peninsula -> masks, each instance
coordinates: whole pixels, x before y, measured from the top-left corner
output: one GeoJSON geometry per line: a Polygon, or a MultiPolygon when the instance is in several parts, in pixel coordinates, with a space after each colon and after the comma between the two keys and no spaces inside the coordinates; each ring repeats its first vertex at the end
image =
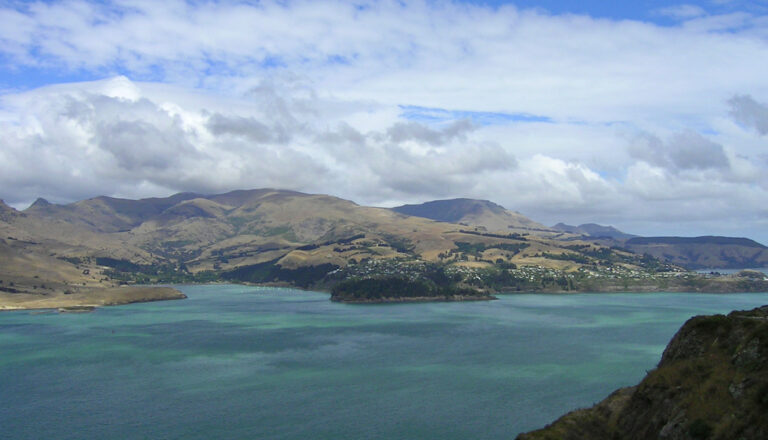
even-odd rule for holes
{"type": "Polygon", "coordinates": [[[58,309],[62,311],[87,311],[97,307],[119,305],[142,302],[146,302],[179,299],[185,299],[186,295],[171,287],[131,287],[127,287],[85,289],[74,293],[53,292],[46,294],[0,292],[0,311],[35,309],[58,309]]]}

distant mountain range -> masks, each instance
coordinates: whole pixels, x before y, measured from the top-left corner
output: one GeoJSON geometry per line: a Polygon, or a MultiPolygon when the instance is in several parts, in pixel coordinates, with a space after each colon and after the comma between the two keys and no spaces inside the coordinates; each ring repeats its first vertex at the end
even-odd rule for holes
{"type": "Polygon", "coordinates": [[[636,253],[650,255],[690,269],[727,269],[758,268],[765,267],[768,263],[768,248],[761,244],[750,239],[718,236],[684,237],[641,237],[623,232],[611,226],[604,226],[592,223],[575,226],[559,223],[552,228],[554,229],[599,240],[604,244],[623,247],[636,253]]]}
{"type": "Polygon", "coordinates": [[[392,210],[406,215],[426,218],[438,221],[480,227],[493,231],[513,230],[547,232],[552,232],[552,229],[534,221],[516,212],[510,211],[499,205],[489,201],[461,198],[456,199],[432,201],[420,204],[407,205],[391,208],[392,210]]]}
{"type": "Polygon", "coordinates": [[[765,267],[768,263],[768,253],[764,246],[750,239],[712,236],[696,237],[641,237],[620,231],[614,227],[590,223],[574,226],[563,223],[559,223],[549,228],[526,217],[519,213],[510,211],[490,201],[469,199],[452,199],[435,201],[392,208],[396,212],[440,221],[484,228],[489,231],[507,230],[534,233],[540,236],[563,240],[587,239],[598,240],[602,245],[623,247],[637,253],[650,255],[690,269],[715,268],[723,269],[765,267]],[[557,231],[572,234],[571,236],[558,236],[551,233],[557,231]]]}
{"type": "Polygon", "coordinates": [[[9,289],[7,282],[14,282],[13,290],[39,288],[45,278],[45,286],[106,285],[124,279],[134,282],[167,282],[208,277],[230,279],[292,281],[303,277],[305,285],[333,270],[343,270],[363,261],[423,261],[475,269],[498,267],[539,267],[568,273],[611,267],[628,270],[658,267],[658,261],[643,254],[688,267],[768,267],[768,249],[752,240],[717,237],[683,238],[666,237],[642,238],[623,233],[612,227],[589,224],[576,227],[560,224],[550,228],[489,201],[468,199],[441,200],[389,209],[366,207],[335,197],[272,189],[255,189],[208,195],[181,193],[169,197],[134,200],[105,197],[97,197],[65,205],[53,204],[41,198],[21,212],[0,202],[0,278],[0,289],[9,289]]]}
{"type": "Polygon", "coordinates": [[[750,239],[715,236],[704,236],[700,237],[635,237],[625,241],[624,246],[636,253],[646,253],[691,269],[724,268],[760,268],[768,266],[768,250],[765,246],[750,239]]]}
{"type": "Polygon", "coordinates": [[[583,224],[578,226],[569,225],[562,223],[558,223],[552,227],[553,229],[566,232],[597,238],[609,238],[619,240],[626,240],[637,236],[635,235],[625,233],[611,226],[604,226],[592,223],[583,224]]]}

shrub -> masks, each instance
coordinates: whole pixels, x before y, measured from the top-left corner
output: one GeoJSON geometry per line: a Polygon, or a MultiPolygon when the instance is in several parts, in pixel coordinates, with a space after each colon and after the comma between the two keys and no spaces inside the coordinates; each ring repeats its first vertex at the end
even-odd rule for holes
{"type": "Polygon", "coordinates": [[[699,439],[703,440],[709,438],[712,433],[712,427],[705,421],[701,419],[695,419],[689,426],[688,432],[691,437],[695,439],[699,439]]]}

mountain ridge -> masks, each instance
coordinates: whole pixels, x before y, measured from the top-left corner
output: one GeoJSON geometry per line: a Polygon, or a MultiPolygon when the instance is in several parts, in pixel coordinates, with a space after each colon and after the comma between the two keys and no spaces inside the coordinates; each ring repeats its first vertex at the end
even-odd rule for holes
{"type": "Polygon", "coordinates": [[[454,199],[436,200],[422,203],[398,206],[389,209],[405,215],[427,218],[436,221],[482,227],[490,231],[511,231],[518,230],[534,232],[552,232],[552,229],[530,219],[517,212],[511,211],[491,201],[465,198],[458,198],[454,199]]]}
{"type": "MultiPolygon", "coordinates": [[[[329,288],[342,279],[391,275],[415,278],[447,269],[452,280],[442,291],[470,288],[491,292],[505,289],[517,291],[657,291],[662,289],[700,291],[733,291],[744,279],[693,280],[677,277],[683,270],[658,258],[617,246],[617,242],[555,231],[487,200],[455,199],[423,204],[433,217],[463,220],[457,224],[404,214],[391,209],[364,206],[333,196],[267,188],[208,195],[181,192],[168,197],[133,200],[100,196],[64,205],[39,202],[21,212],[9,207],[3,208],[5,221],[0,222],[6,254],[25,262],[11,268],[0,267],[0,280],[5,278],[34,291],[42,284],[25,275],[54,265],[61,268],[46,284],[62,287],[74,283],[93,285],[168,283],[227,279],[254,282],[301,283],[302,287],[329,288]]],[[[741,248],[732,251],[739,257],[741,248]]],[[[747,288],[756,289],[755,281],[747,288]]]]}
{"type": "Polygon", "coordinates": [[[596,238],[610,238],[620,240],[630,239],[638,236],[626,233],[619,230],[612,226],[605,226],[594,223],[590,223],[582,224],[578,226],[574,226],[563,223],[559,223],[551,227],[554,229],[575,234],[585,235],[596,238]]]}
{"type": "Polygon", "coordinates": [[[624,242],[624,246],[637,253],[648,254],[691,269],[733,269],[768,266],[768,247],[748,238],[715,236],[702,236],[698,237],[635,237],[624,242]]]}
{"type": "Polygon", "coordinates": [[[732,245],[737,245],[764,249],[768,248],[764,245],[754,240],[742,237],[710,236],[685,237],[677,236],[666,236],[640,237],[636,236],[625,243],[632,245],[663,244],[709,244],[732,245]]]}

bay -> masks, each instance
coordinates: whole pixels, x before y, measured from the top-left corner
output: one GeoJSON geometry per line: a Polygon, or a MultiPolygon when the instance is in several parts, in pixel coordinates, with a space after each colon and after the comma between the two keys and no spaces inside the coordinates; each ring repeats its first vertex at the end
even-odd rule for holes
{"type": "Polygon", "coordinates": [[[327,294],[287,289],[226,285],[178,286],[190,299],[103,308],[89,314],[37,314],[30,312],[0,313],[0,424],[3,439],[91,439],[102,438],[149,439],[362,439],[498,439],[543,426],[569,410],[594,404],[618,387],[636,384],[657,363],[666,343],[690,316],[747,309],[768,303],[767,294],[514,294],[489,302],[353,305],[330,303],[327,294]]]}

